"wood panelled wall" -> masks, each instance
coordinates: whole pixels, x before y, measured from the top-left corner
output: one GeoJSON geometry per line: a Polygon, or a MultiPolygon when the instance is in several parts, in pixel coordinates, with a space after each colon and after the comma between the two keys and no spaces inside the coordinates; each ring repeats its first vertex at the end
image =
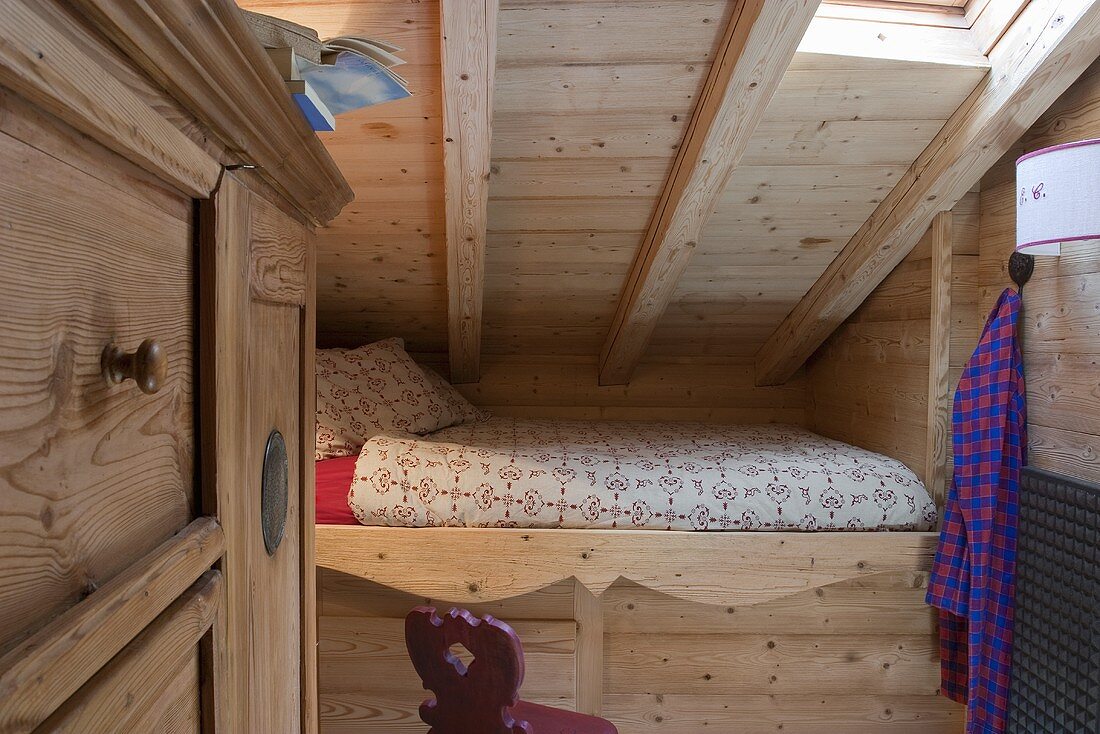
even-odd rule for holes
{"type": "MultiPolygon", "coordinates": [[[[1030,461],[1033,466],[1100,482],[1100,242],[1064,244],[1060,258],[1037,257],[1034,276],[1023,292],[1023,345],[1028,393],[1030,461]]],[[[1003,287],[1012,285],[1007,273],[1007,260],[1015,245],[1015,159],[1023,153],[1066,142],[1100,137],[1100,62],[1095,63],[982,179],[979,283],[981,310],[991,309],[1003,287]]]]}
{"type": "Polygon", "coordinates": [[[369,323],[372,335],[401,335],[414,350],[447,352],[447,284],[442,151],[443,140],[440,56],[440,9],[438,0],[238,0],[241,7],[294,21],[316,29],[322,38],[344,35],[360,35],[389,41],[404,48],[399,55],[408,62],[396,69],[414,93],[410,98],[341,114],[336,132],[320,134],[323,142],[354,190],[356,199],[317,236],[317,289],[319,345],[358,346],[363,340],[363,325],[369,323]],[[370,293],[369,305],[363,306],[362,293],[370,293]]]}
{"type": "MultiPolygon", "coordinates": [[[[823,435],[886,454],[904,462],[928,484],[929,466],[929,377],[933,347],[933,278],[945,272],[934,264],[934,233],[932,228],[913,251],[815,354],[807,366],[810,393],[809,426],[823,435]]],[[[950,214],[950,287],[944,290],[950,308],[948,389],[932,399],[950,400],[962,369],[977,341],[981,324],[977,304],[979,221],[979,195],[975,191],[963,197],[950,214]]],[[[932,494],[943,496],[942,483],[932,494]]]]}
{"type": "MultiPolygon", "coordinates": [[[[598,386],[596,357],[562,356],[483,355],[480,383],[455,386],[472,402],[501,416],[589,420],[703,421],[725,423],[782,423],[806,426],[807,383],[801,371],[789,383],[774,387],[755,387],[752,366],[690,358],[655,359],[641,363],[628,386],[598,386]]],[[[416,355],[418,360],[446,374],[446,366],[440,355],[416,355]]]]}
{"type": "MultiPolygon", "coordinates": [[[[602,595],[603,637],[602,713],[624,734],[695,734],[699,732],[817,734],[821,732],[954,734],[961,730],[964,709],[938,696],[937,644],[931,610],[923,603],[925,574],[888,574],[834,585],[751,606],[710,605],[682,601],[620,579],[602,595]]],[[[426,696],[404,650],[402,618],[414,605],[429,603],[445,611],[450,605],[396,591],[327,569],[319,569],[321,731],[326,734],[424,732],[416,707],[426,696]]],[[[595,681],[585,681],[579,636],[584,632],[570,580],[527,595],[470,608],[477,614],[491,613],[515,626],[525,646],[527,674],[521,695],[535,702],[573,708],[595,681]]]]}

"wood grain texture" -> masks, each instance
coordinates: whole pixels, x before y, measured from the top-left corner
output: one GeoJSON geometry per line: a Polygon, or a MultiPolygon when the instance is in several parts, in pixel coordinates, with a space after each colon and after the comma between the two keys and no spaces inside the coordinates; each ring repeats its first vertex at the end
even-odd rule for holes
{"type": "Polygon", "coordinates": [[[393,335],[403,336],[411,349],[446,353],[448,345],[447,259],[443,185],[440,8],[437,0],[412,3],[395,0],[351,0],[341,3],[289,3],[278,0],[240,0],[241,7],[277,16],[316,29],[322,38],[346,34],[383,38],[405,48],[401,55],[408,61],[399,71],[414,93],[410,98],[344,113],[336,131],[323,135],[323,143],[354,190],[355,198],[327,228],[318,230],[318,320],[321,345],[356,346],[393,335]]]}
{"type": "MultiPolygon", "coordinates": [[[[319,612],[322,617],[353,617],[360,616],[402,619],[414,606],[432,606],[448,610],[454,603],[446,599],[420,596],[367,581],[361,578],[318,566],[316,570],[319,593],[319,612]]],[[[574,581],[570,578],[528,594],[484,603],[463,603],[464,607],[479,617],[488,614],[501,619],[510,620],[571,619],[574,612],[574,581]]]]}
{"type": "Polygon", "coordinates": [[[317,640],[318,599],[315,554],[316,501],[315,448],[317,400],[315,364],[316,354],[316,249],[314,236],[311,231],[305,241],[305,298],[300,314],[299,408],[300,464],[299,536],[300,558],[299,562],[301,671],[301,726],[303,734],[317,734],[319,723],[317,640]]]}
{"type": "MultiPolygon", "coordinates": [[[[488,226],[485,249],[481,352],[491,354],[593,355],[605,344],[634,261],[683,143],[737,0],[521,1],[502,3],[493,100],[488,226]]],[[[963,16],[953,26],[927,22],[904,10],[906,18],[817,14],[729,184],[715,202],[686,271],[649,339],[647,355],[682,355],[687,349],[711,357],[751,359],[987,71],[988,62],[970,43],[963,16]],[[738,270],[744,265],[788,270],[738,270]]],[[[397,2],[307,3],[250,0],[248,6],[318,28],[322,36],[361,31],[404,44],[410,62],[400,70],[414,87],[414,98],[351,114],[327,144],[356,190],[357,202],[319,236],[320,343],[348,347],[391,336],[403,336],[413,351],[440,353],[448,350],[448,280],[443,188],[438,4],[397,2]]]]}
{"type": "MultiPolygon", "coordinates": [[[[177,98],[225,144],[226,163],[249,163],[259,166],[265,181],[319,226],[329,222],[352,198],[352,191],[285,89],[281,77],[254,36],[235,1],[213,0],[198,5],[184,0],[148,0],[139,4],[106,0],[78,0],[77,5],[150,76],[177,98]]],[[[213,188],[211,184],[198,197],[205,198],[213,188]]]]}
{"type": "Polygon", "coordinates": [[[950,119],[900,181],[761,349],[757,361],[759,383],[774,384],[788,378],[915,246],[936,213],[952,207],[1030,124],[1090,65],[1100,51],[1100,5],[1091,2],[1042,0],[1030,3],[990,54],[991,72],[987,80],[950,119]]]}
{"type": "Polygon", "coordinates": [[[925,485],[938,507],[944,506],[948,490],[946,473],[951,433],[952,392],[950,382],[950,359],[952,307],[953,216],[951,212],[942,212],[933,219],[930,231],[932,253],[931,262],[930,303],[931,307],[928,373],[928,404],[926,452],[924,476],[925,485]]]}
{"type": "Polygon", "coordinates": [[[118,190],[122,190],[173,217],[182,221],[189,221],[193,215],[193,201],[179,194],[172,186],[135,164],[116,154],[108,148],[91,140],[75,128],[61,123],[56,117],[33,105],[12,92],[0,89],[0,129],[7,135],[21,141],[118,190]]]}
{"type": "Polygon", "coordinates": [[[572,576],[598,596],[620,577],[636,581],[647,587],[683,599],[716,603],[757,603],[849,579],[882,573],[922,570],[930,556],[935,536],[930,533],[839,533],[771,536],[739,533],[691,534],[650,531],[545,530],[531,531],[473,528],[432,528],[434,556],[430,564],[420,551],[424,533],[392,528],[318,526],[317,562],[320,566],[416,594],[461,602],[497,600],[528,593],[572,576]]]}
{"type": "Polygon", "coordinates": [[[994,48],[1005,32],[1027,4],[1029,0],[976,0],[968,5],[967,12],[971,22],[971,33],[977,44],[978,48],[982,53],[987,54],[994,48]]]}
{"type": "Polygon", "coordinates": [[[830,16],[823,5],[810,25],[745,154],[715,206],[689,264],[651,338],[649,355],[679,354],[687,349],[713,357],[752,357],[817,280],[897,182],[916,157],[986,74],[989,62],[967,47],[966,30],[917,26],[912,19],[830,16]]]}
{"type": "Polygon", "coordinates": [[[223,580],[220,571],[213,570],[205,573],[197,581],[46,721],[36,731],[46,733],[70,732],[74,734],[93,731],[108,734],[134,731],[142,722],[186,726],[188,721],[193,721],[199,705],[198,665],[197,644],[213,623],[219,608],[223,580]],[[165,694],[187,695],[192,711],[179,716],[163,706],[165,694]],[[184,671],[184,690],[170,690],[184,671]]]}
{"type": "Polygon", "coordinates": [[[976,345],[980,326],[976,303],[977,275],[975,248],[978,226],[978,194],[970,191],[950,212],[942,214],[910,253],[812,357],[806,368],[811,397],[810,428],[826,436],[886,454],[903,462],[919,476],[941,508],[950,467],[950,405],[960,370],[976,345]],[[941,429],[930,428],[930,421],[940,421],[941,429]]]}
{"type": "MultiPolygon", "coordinates": [[[[227,578],[225,683],[228,723],[233,729],[290,732],[311,729],[314,706],[308,699],[313,671],[303,669],[313,658],[303,654],[303,629],[309,635],[313,625],[303,622],[302,614],[313,614],[308,599],[303,605],[301,504],[304,492],[312,503],[312,485],[301,465],[306,454],[303,409],[314,397],[302,395],[304,361],[312,373],[310,334],[307,315],[300,306],[255,298],[251,278],[256,237],[269,248],[277,241],[285,248],[305,248],[308,232],[280,211],[261,201],[233,175],[226,175],[216,197],[201,208],[204,303],[202,349],[211,356],[204,364],[204,383],[211,387],[203,396],[204,478],[204,506],[218,515],[226,534],[226,558],[221,567],[227,578]],[[261,473],[266,443],[273,429],[282,433],[288,452],[288,503],[284,538],[273,554],[268,555],[256,515],[261,504],[261,473]],[[284,234],[280,240],[264,235],[274,230],[284,234]]],[[[313,436],[311,410],[307,435],[313,436]]],[[[303,263],[303,277],[308,277],[308,263],[303,263]]]]}
{"type": "Polygon", "coordinates": [[[488,215],[489,169],[497,38],[497,0],[479,0],[475,2],[440,0],[441,20],[443,96],[443,151],[447,254],[449,346],[452,381],[458,383],[477,382],[479,374],[485,252],[488,215]]]}
{"type": "Polygon", "coordinates": [[[252,301],[249,308],[250,410],[246,468],[262,467],[268,435],[276,429],[283,435],[288,451],[288,499],[284,538],[273,554],[268,553],[255,515],[262,498],[261,472],[250,470],[248,484],[241,489],[248,522],[248,631],[250,641],[247,707],[249,726],[254,731],[297,733],[302,721],[300,693],[302,680],[301,639],[299,513],[301,497],[301,452],[293,449],[301,446],[300,395],[300,314],[298,308],[252,301]]]}
{"type": "MultiPolygon", "coordinates": [[[[570,705],[569,694],[561,688],[575,669],[579,697],[583,662],[597,654],[616,661],[616,669],[605,669],[601,685],[604,712],[623,734],[720,732],[831,731],[833,726],[868,734],[960,732],[964,708],[936,696],[935,617],[924,603],[928,569],[862,577],[755,604],[687,602],[619,579],[597,600],[604,630],[597,642],[585,635],[588,599],[573,596],[588,591],[571,579],[524,596],[475,605],[476,614],[490,613],[516,627],[529,652],[528,677],[523,696],[547,696],[541,702],[570,705]],[[568,647],[569,623],[576,623],[575,643],[568,647]],[[844,685],[852,679],[861,683],[858,693],[844,685]],[[547,674],[561,678],[551,684],[547,674]]],[[[366,734],[425,731],[415,710],[423,694],[400,645],[400,619],[409,609],[427,599],[323,568],[319,571],[325,643],[322,649],[322,731],[366,734]]],[[[449,605],[434,598],[429,603],[445,609],[449,605]]]]}
{"type": "MultiPolygon", "coordinates": [[[[1036,467],[1100,482],[1100,377],[1100,263],[1095,242],[1066,243],[1059,258],[1037,258],[1035,273],[1023,291],[1023,308],[1020,322],[1028,392],[1029,462],[1036,467]]],[[[1100,64],[1094,63],[987,173],[982,182],[979,284],[981,310],[989,310],[1004,287],[1012,287],[1005,266],[1015,244],[1015,158],[1020,154],[1051,145],[1100,136],[1100,64]]]]}
{"type": "MultiPolygon", "coordinates": [[[[793,380],[782,387],[755,388],[751,365],[686,359],[650,360],[640,363],[629,386],[599,386],[597,382],[597,361],[594,356],[546,357],[519,355],[485,355],[480,383],[458,386],[459,391],[473,403],[498,415],[531,418],[558,418],[620,420],[705,421],[727,423],[788,423],[803,426],[806,422],[807,383],[803,380],[793,380]]],[[[446,369],[438,355],[415,355],[418,361],[437,369],[446,369]]]]}
{"type": "Polygon", "coordinates": [[[224,677],[219,687],[227,705],[224,723],[233,731],[247,731],[249,646],[249,531],[253,508],[247,503],[250,474],[240,456],[251,457],[246,440],[249,434],[249,293],[249,193],[232,175],[228,175],[215,196],[199,205],[202,309],[199,351],[206,355],[202,362],[200,403],[202,451],[202,501],[204,512],[217,516],[226,534],[226,556],[221,569],[226,577],[224,636],[224,677]]]}
{"type": "Polygon", "coordinates": [[[941,697],[929,695],[916,696],[873,693],[818,696],[774,694],[734,695],[645,693],[608,694],[607,711],[621,734],[685,734],[702,731],[727,732],[742,734],[769,734],[779,729],[788,734],[817,734],[828,731],[842,731],[846,734],[958,734],[964,727],[965,709],[941,697]]]}
{"type": "Polygon", "coordinates": [[[0,658],[0,696],[5,703],[0,708],[0,731],[11,733],[32,731],[86,682],[220,557],[224,549],[224,536],[215,520],[200,518],[110,581],[78,605],[70,609],[0,658]]]}
{"type": "MultiPolygon", "coordinates": [[[[414,709],[427,696],[406,650],[403,619],[373,618],[366,622],[361,618],[322,617],[320,631],[320,685],[325,694],[354,692],[373,693],[381,696],[398,693],[412,693],[406,704],[414,709]]],[[[521,693],[525,700],[551,704],[572,703],[574,698],[574,676],[575,626],[572,620],[518,620],[513,625],[523,643],[528,672],[521,693]]]]}
{"type": "Polygon", "coordinates": [[[193,518],[193,284],[190,221],[184,221],[5,134],[0,135],[0,168],[9,173],[0,184],[0,247],[6,264],[0,276],[0,369],[0,433],[4,438],[0,454],[0,565],[0,650],[6,650],[107,582],[184,527],[193,518]],[[143,396],[132,384],[107,387],[100,371],[100,353],[110,340],[130,350],[149,337],[159,338],[169,357],[166,387],[155,396],[143,396]]]}
{"type": "Polygon", "coordinates": [[[249,282],[251,297],[256,300],[304,307],[307,294],[306,229],[257,196],[251,209],[250,266],[249,282]]]}
{"type": "Polygon", "coordinates": [[[578,581],[574,581],[573,597],[574,601],[573,618],[576,623],[575,681],[576,681],[575,710],[582,713],[598,716],[602,714],[605,670],[604,661],[604,619],[601,601],[578,581]]]}
{"type": "Polygon", "coordinates": [[[767,635],[687,635],[660,632],[647,634],[624,633],[618,636],[607,657],[607,694],[655,691],[671,694],[742,695],[764,690],[777,694],[841,695],[856,690],[872,690],[891,695],[935,695],[939,685],[938,641],[932,633],[914,637],[894,635],[816,636],[775,633],[767,635]]]}
{"type": "Polygon", "coordinates": [[[90,57],[62,30],[68,20],[49,4],[12,0],[5,9],[5,21],[0,39],[0,81],[89,136],[150,172],[170,182],[186,194],[204,199],[216,184],[221,168],[208,155],[119,80],[90,57]]]}
{"type": "Polygon", "coordinates": [[[718,197],[745,152],[795,50],[813,16],[817,4],[801,1],[767,6],[754,0],[747,0],[735,6],[663,192],[620,298],[608,337],[601,352],[600,384],[622,384],[628,382],[658,321],[667,306],[718,197]]]}
{"type": "Polygon", "coordinates": [[[616,582],[602,597],[605,617],[605,630],[608,635],[652,633],[666,628],[677,634],[726,636],[735,634],[766,635],[782,630],[816,637],[830,635],[857,637],[861,635],[894,634],[916,636],[928,634],[934,625],[934,611],[923,603],[927,574],[919,571],[885,574],[804,591],[766,603],[745,605],[688,603],[625,581],[616,582]]]}

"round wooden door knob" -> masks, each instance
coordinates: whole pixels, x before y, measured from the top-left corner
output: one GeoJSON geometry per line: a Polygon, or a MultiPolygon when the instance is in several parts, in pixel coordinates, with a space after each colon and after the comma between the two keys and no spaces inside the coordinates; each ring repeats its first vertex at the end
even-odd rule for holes
{"type": "Polygon", "coordinates": [[[156,339],[145,339],[134,353],[127,353],[113,343],[107,345],[104,349],[101,360],[101,365],[104,377],[109,385],[119,384],[128,379],[133,379],[143,393],[154,394],[162,388],[167,378],[168,363],[166,354],[156,339]]]}

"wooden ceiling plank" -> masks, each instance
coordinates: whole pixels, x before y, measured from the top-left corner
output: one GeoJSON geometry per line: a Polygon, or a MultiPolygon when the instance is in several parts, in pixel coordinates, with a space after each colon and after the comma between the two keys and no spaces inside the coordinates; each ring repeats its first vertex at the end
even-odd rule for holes
{"type": "Polygon", "coordinates": [[[709,215],[744,152],[818,6],[816,0],[765,4],[762,0],[742,0],[734,10],[663,193],[622,294],[600,360],[600,384],[625,384],[636,366],[657,323],[668,304],[709,215]]]}
{"type": "Polygon", "coordinates": [[[490,165],[490,156],[497,27],[498,0],[441,0],[441,52],[443,87],[444,179],[447,244],[448,323],[451,381],[455,383],[477,382],[479,378],[490,165]]]}
{"type": "Polygon", "coordinates": [[[987,55],[1001,38],[1007,29],[1017,17],[1030,0],[975,0],[967,10],[968,17],[972,18],[971,31],[979,50],[987,55]]]}
{"type": "Polygon", "coordinates": [[[949,210],[1100,54],[1100,0],[1033,0],[990,53],[991,74],[956,112],[821,277],[766,342],[757,355],[757,382],[763,386],[784,383],[914,248],[938,212],[949,210]]]}

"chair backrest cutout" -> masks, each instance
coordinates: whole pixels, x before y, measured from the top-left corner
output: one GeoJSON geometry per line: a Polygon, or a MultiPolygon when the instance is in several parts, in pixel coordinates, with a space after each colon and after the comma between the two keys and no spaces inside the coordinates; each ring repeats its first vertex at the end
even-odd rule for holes
{"type": "Polygon", "coordinates": [[[433,607],[417,607],[407,616],[405,625],[406,643],[411,660],[425,687],[436,695],[420,705],[420,718],[432,727],[430,734],[532,734],[529,724],[512,718],[510,710],[518,701],[518,692],[524,676],[523,652],[519,638],[510,626],[488,615],[480,619],[466,610],[452,609],[440,618],[433,607]],[[459,644],[475,657],[468,666],[451,649],[459,644]]]}

